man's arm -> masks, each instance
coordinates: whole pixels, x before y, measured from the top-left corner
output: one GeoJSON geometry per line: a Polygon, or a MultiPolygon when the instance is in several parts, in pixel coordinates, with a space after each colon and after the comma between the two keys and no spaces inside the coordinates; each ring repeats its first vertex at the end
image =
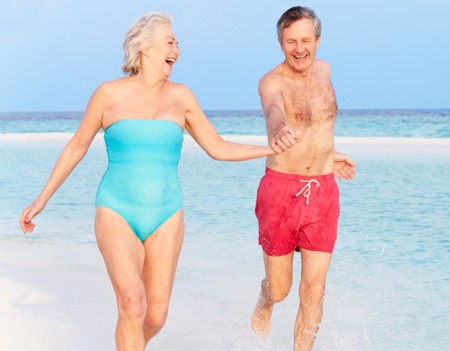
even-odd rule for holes
{"type": "Polygon", "coordinates": [[[258,88],[265,117],[268,139],[269,144],[276,153],[280,153],[289,149],[294,145],[300,136],[300,132],[286,126],[284,104],[281,92],[281,85],[278,78],[273,73],[269,73],[262,78],[258,88]]]}
{"type": "Polygon", "coordinates": [[[356,173],[356,163],[346,155],[335,151],[334,162],[334,173],[337,178],[341,180],[349,180],[353,179],[353,178],[356,173]]]}

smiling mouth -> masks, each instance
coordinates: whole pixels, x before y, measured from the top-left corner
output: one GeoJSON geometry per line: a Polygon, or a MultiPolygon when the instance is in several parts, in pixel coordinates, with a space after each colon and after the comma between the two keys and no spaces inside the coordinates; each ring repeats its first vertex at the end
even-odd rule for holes
{"type": "Polygon", "coordinates": [[[305,59],[307,56],[307,54],[303,54],[305,55],[294,55],[293,54],[294,58],[299,59],[305,59]]]}
{"type": "Polygon", "coordinates": [[[175,64],[176,60],[173,58],[169,58],[165,60],[170,66],[173,66],[175,64]]]}

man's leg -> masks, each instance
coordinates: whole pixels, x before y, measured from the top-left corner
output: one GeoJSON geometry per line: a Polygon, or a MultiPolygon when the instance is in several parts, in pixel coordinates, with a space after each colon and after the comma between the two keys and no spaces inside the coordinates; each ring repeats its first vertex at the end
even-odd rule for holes
{"type": "Polygon", "coordinates": [[[294,351],[310,351],[312,348],[322,318],[326,276],[331,262],[331,253],[311,251],[302,249],[301,254],[302,259],[301,280],[299,291],[300,299],[300,304],[296,321],[294,335],[294,351]]]}
{"type": "Polygon", "coordinates": [[[284,256],[269,256],[264,251],[264,260],[266,276],[261,283],[261,290],[258,301],[252,316],[251,323],[252,329],[260,335],[264,337],[268,335],[271,326],[270,321],[274,304],[283,300],[288,294],[292,285],[292,276],[293,252],[284,256]]]}

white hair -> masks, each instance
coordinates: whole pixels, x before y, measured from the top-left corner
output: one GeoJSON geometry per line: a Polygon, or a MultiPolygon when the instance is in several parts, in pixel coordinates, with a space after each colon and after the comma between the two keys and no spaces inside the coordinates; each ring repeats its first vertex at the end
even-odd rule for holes
{"type": "Polygon", "coordinates": [[[122,66],[122,71],[129,75],[134,75],[138,73],[141,67],[140,51],[153,42],[154,38],[154,31],[157,26],[162,25],[167,25],[172,26],[173,20],[171,16],[166,13],[160,12],[150,12],[139,17],[126,33],[123,44],[124,54],[124,62],[122,66]]]}

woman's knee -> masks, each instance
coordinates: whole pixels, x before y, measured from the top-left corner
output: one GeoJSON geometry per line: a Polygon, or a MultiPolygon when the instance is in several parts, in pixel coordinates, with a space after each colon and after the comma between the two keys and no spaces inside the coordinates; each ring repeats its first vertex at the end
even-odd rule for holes
{"type": "Polygon", "coordinates": [[[148,306],[144,321],[144,329],[151,331],[156,332],[163,328],[167,318],[168,312],[168,306],[165,304],[154,304],[148,306]]]}
{"type": "Polygon", "coordinates": [[[147,307],[145,295],[145,291],[140,289],[132,288],[128,288],[120,292],[117,297],[118,303],[119,316],[123,318],[144,319],[147,307]]]}

